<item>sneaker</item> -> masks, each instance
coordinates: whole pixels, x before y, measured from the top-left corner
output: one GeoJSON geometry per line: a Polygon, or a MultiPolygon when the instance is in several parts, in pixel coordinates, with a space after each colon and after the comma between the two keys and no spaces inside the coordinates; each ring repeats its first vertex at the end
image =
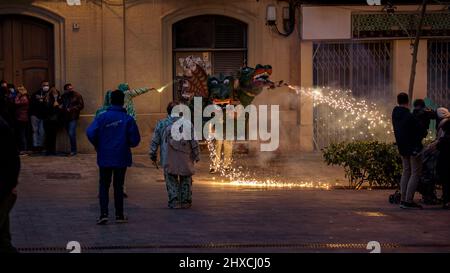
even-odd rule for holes
{"type": "Polygon", "coordinates": [[[120,216],[116,216],[116,218],[115,222],[118,223],[128,223],[128,218],[124,215],[120,216]]]}
{"type": "Polygon", "coordinates": [[[101,215],[97,221],[97,225],[106,225],[108,221],[108,216],[102,215],[102,217],[101,215]]]}
{"type": "Polygon", "coordinates": [[[404,203],[400,205],[400,208],[405,209],[422,209],[424,208],[420,205],[416,203],[412,202],[402,202],[404,203]]]}
{"type": "Polygon", "coordinates": [[[74,152],[70,152],[72,153],[69,153],[68,157],[73,157],[77,155],[78,154],[74,152]]]}

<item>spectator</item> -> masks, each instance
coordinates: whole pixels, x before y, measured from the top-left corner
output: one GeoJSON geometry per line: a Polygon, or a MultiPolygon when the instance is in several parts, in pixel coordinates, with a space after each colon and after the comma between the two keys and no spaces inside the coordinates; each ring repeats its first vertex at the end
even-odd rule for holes
{"type": "Polygon", "coordinates": [[[8,122],[14,127],[15,116],[14,109],[15,105],[14,104],[14,100],[11,100],[11,93],[12,93],[16,92],[10,89],[15,90],[13,85],[7,83],[6,81],[2,80],[0,84],[0,99],[2,100],[3,110],[4,119],[8,122]]]}
{"type": "MultiPolygon", "coordinates": [[[[164,166],[166,162],[167,152],[167,142],[164,142],[166,130],[167,127],[172,125],[176,119],[171,116],[172,109],[178,104],[174,102],[170,102],[166,108],[168,116],[164,119],[159,121],[156,126],[153,135],[150,147],[150,158],[156,166],[157,162],[157,155],[158,149],[160,146],[160,165],[164,166]]],[[[164,172],[164,176],[169,197],[168,205],[170,209],[176,207],[176,191],[172,190],[172,185],[171,185],[166,172],[164,172]]]]}
{"type": "Polygon", "coordinates": [[[30,101],[27,90],[22,84],[17,89],[18,93],[14,100],[15,104],[16,133],[18,141],[20,153],[22,155],[26,154],[28,150],[28,137],[29,111],[29,107],[30,101]]]}
{"type": "Polygon", "coordinates": [[[99,167],[100,185],[99,195],[101,212],[97,224],[102,225],[108,223],[108,216],[109,190],[113,176],[114,195],[116,219],[116,223],[125,223],[129,219],[124,215],[123,200],[123,189],[126,171],[132,164],[132,156],[130,148],[135,147],[140,143],[140,134],[135,120],[129,115],[124,107],[124,95],[122,91],[117,90],[111,93],[111,102],[112,106],[107,109],[107,111],[95,118],[91,125],[87,128],[87,136],[89,140],[94,146],[97,152],[97,162],[99,167]]]}
{"type": "Polygon", "coordinates": [[[397,97],[398,106],[393,109],[392,119],[397,146],[402,159],[403,171],[400,184],[401,196],[401,203],[400,207],[404,209],[422,209],[422,206],[414,202],[414,195],[416,191],[421,173],[422,167],[422,163],[421,152],[423,148],[422,142],[423,136],[423,131],[417,119],[414,118],[409,109],[409,96],[405,93],[400,93],[397,97]]]}
{"type": "Polygon", "coordinates": [[[61,96],[59,91],[53,86],[49,91],[46,98],[47,112],[46,118],[44,122],[44,126],[46,134],[46,155],[56,155],[56,141],[57,133],[60,127],[61,101],[61,96]]]}
{"type": "Polygon", "coordinates": [[[450,113],[447,108],[441,107],[436,110],[438,119],[437,120],[437,139],[438,139],[444,136],[444,132],[442,129],[444,124],[449,120],[450,120],[450,113]]]}
{"type": "Polygon", "coordinates": [[[6,94],[4,93],[7,88],[8,84],[7,81],[3,80],[1,80],[0,83],[0,89],[4,91],[2,91],[3,93],[4,96],[6,94]]]}
{"type": "Polygon", "coordinates": [[[14,102],[15,98],[17,95],[17,91],[14,85],[12,84],[8,84],[7,87],[7,98],[12,102],[14,102]]]}
{"type": "Polygon", "coordinates": [[[72,84],[69,83],[64,85],[64,93],[62,96],[62,108],[64,116],[65,127],[69,136],[71,148],[69,156],[75,156],[77,153],[77,148],[76,135],[77,125],[81,110],[84,108],[84,104],[82,96],[77,92],[73,88],[72,84]]]}
{"type": "Polygon", "coordinates": [[[443,136],[439,138],[437,145],[437,149],[439,150],[439,154],[437,166],[438,175],[442,183],[443,201],[443,209],[450,209],[450,122],[448,121],[442,125],[443,136]]]}
{"type": "Polygon", "coordinates": [[[15,145],[10,144],[15,142],[15,139],[11,124],[4,118],[5,110],[5,100],[0,99],[0,253],[12,253],[17,251],[13,246],[11,242],[9,215],[14,205],[17,198],[17,193],[15,189],[17,185],[20,168],[20,160],[18,151],[15,145]]]}
{"type": "Polygon", "coordinates": [[[41,86],[39,90],[32,94],[30,102],[30,108],[31,122],[33,134],[33,146],[36,151],[42,151],[43,149],[45,137],[44,122],[45,117],[47,110],[45,99],[49,90],[49,81],[42,81],[41,86]]]}
{"type": "Polygon", "coordinates": [[[414,107],[413,112],[414,117],[418,120],[420,126],[421,126],[423,137],[425,139],[428,134],[428,130],[430,126],[431,120],[433,120],[437,119],[437,115],[436,112],[426,106],[425,101],[422,99],[416,99],[413,104],[414,107]]]}
{"type": "MultiPolygon", "coordinates": [[[[192,125],[189,126],[192,128],[191,135],[191,139],[186,140],[173,137],[172,132],[173,134],[172,127],[175,123],[166,128],[164,143],[167,147],[167,158],[164,166],[164,170],[167,175],[167,179],[169,183],[168,190],[172,198],[171,201],[175,206],[175,208],[190,208],[192,204],[192,177],[195,173],[194,163],[199,162],[199,147],[198,143],[194,138],[192,125]]],[[[179,118],[179,121],[185,124],[190,123],[190,120],[187,120],[183,117],[179,118]]],[[[180,135],[182,135],[185,127],[184,125],[180,129],[180,135]]]]}

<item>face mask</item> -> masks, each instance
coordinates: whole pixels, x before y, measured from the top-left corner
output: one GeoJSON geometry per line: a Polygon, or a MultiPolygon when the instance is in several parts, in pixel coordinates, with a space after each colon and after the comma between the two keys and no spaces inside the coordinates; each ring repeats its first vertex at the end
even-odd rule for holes
{"type": "Polygon", "coordinates": [[[12,88],[9,89],[11,93],[15,93],[15,90],[12,88]]]}
{"type": "Polygon", "coordinates": [[[47,92],[49,90],[49,86],[45,86],[42,88],[44,92],[47,92]]]}

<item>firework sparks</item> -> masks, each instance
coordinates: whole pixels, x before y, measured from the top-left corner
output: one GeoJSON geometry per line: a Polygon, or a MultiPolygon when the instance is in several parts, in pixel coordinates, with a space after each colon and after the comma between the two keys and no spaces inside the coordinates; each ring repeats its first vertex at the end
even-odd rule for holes
{"type": "Polygon", "coordinates": [[[171,82],[155,90],[158,92],[159,93],[163,92],[166,88],[170,86],[173,82],[171,82]]]}
{"type": "Polygon", "coordinates": [[[313,189],[321,189],[328,190],[332,187],[328,183],[316,182],[282,182],[274,180],[268,180],[264,181],[258,180],[235,180],[227,183],[223,182],[218,182],[218,184],[223,185],[235,186],[242,187],[246,187],[269,188],[292,188],[313,189]]]}
{"type": "Polygon", "coordinates": [[[331,108],[328,118],[333,118],[342,117],[337,119],[338,126],[336,127],[341,130],[351,130],[355,131],[354,135],[359,135],[358,139],[380,139],[388,137],[392,135],[392,127],[390,119],[381,111],[376,103],[366,101],[366,100],[353,98],[351,90],[345,90],[326,88],[304,88],[296,86],[286,85],[292,90],[299,94],[305,95],[312,98],[314,107],[325,105],[331,108]]]}
{"type": "Polygon", "coordinates": [[[245,169],[243,166],[225,168],[218,159],[215,158],[216,153],[214,144],[212,139],[207,139],[207,145],[210,157],[210,168],[215,169],[219,176],[225,178],[217,182],[215,177],[212,178],[214,186],[215,185],[257,188],[285,188],[318,189],[329,190],[332,186],[326,183],[313,181],[309,182],[300,181],[290,182],[284,182],[274,178],[268,179],[256,179],[256,175],[252,175],[250,171],[245,169]]]}
{"type": "MultiPolygon", "coordinates": [[[[390,119],[385,115],[375,103],[371,103],[361,99],[357,99],[353,97],[351,91],[327,88],[305,88],[284,84],[299,95],[302,94],[313,99],[313,107],[326,106],[330,108],[327,118],[333,121],[335,128],[344,135],[345,132],[350,133],[352,140],[358,139],[363,140],[383,139],[386,140],[392,135],[392,127],[390,119]]],[[[331,189],[332,185],[316,181],[302,181],[286,182],[285,179],[280,178],[258,179],[256,175],[252,175],[250,171],[241,166],[225,168],[220,160],[216,159],[216,152],[214,143],[212,139],[207,139],[208,148],[210,156],[210,168],[214,169],[223,180],[217,181],[213,177],[213,184],[242,187],[267,188],[292,188],[315,189],[331,189]]],[[[321,122],[321,119],[317,119],[316,122],[321,122]]]]}

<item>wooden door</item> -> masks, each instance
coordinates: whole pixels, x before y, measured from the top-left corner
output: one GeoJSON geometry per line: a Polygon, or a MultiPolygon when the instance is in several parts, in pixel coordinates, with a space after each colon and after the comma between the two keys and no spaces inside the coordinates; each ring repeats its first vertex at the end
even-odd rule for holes
{"type": "Polygon", "coordinates": [[[53,84],[54,80],[53,57],[54,53],[53,46],[53,26],[41,20],[26,16],[12,15],[3,17],[0,21],[0,77],[17,85],[22,84],[27,88],[29,92],[33,92],[39,88],[41,81],[46,80],[53,84]]]}

